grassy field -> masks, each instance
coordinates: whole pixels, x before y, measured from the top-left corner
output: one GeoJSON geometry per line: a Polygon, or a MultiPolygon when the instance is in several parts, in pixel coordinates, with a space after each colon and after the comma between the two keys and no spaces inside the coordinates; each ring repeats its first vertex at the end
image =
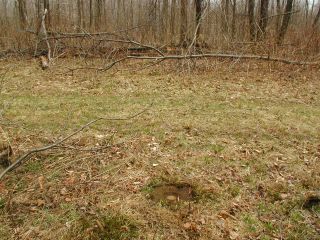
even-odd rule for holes
{"type": "Polygon", "coordinates": [[[100,121],[57,148],[37,154],[14,171],[9,173],[0,183],[0,239],[233,239],[320,239],[320,206],[316,205],[310,208],[302,207],[308,195],[320,190],[320,69],[259,62],[198,62],[196,70],[172,61],[146,69],[137,69],[142,63],[128,63],[122,71],[113,70],[102,73],[86,70],[66,73],[68,67],[83,65],[79,60],[61,59],[49,71],[42,71],[35,60],[10,60],[0,62],[1,86],[0,102],[1,106],[0,128],[3,139],[9,141],[14,150],[15,158],[32,148],[49,144],[74,131],[87,122],[101,116],[109,118],[128,117],[150,106],[146,112],[128,121],[100,121]],[[168,184],[188,184],[193,193],[192,200],[156,201],[152,198],[155,187],[168,184]]]}

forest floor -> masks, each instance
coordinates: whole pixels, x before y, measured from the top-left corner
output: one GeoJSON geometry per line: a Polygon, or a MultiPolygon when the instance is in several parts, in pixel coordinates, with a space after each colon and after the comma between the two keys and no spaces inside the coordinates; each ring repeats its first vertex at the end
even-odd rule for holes
{"type": "MultiPolygon", "coordinates": [[[[37,60],[4,60],[0,62],[1,90],[0,100],[1,108],[0,127],[2,138],[9,141],[14,151],[14,159],[32,148],[47,145],[69,134],[91,120],[102,116],[110,118],[128,117],[150,106],[143,114],[126,121],[102,120],[56,148],[35,155],[14,171],[7,174],[0,182],[0,239],[265,239],[320,239],[320,213],[319,198],[310,203],[308,197],[320,191],[320,90],[319,69],[253,61],[237,62],[227,61],[197,62],[197,67],[175,62],[167,62],[145,69],[138,67],[143,63],[127,63],[120,72],[115,69],[98,73],[93,70],[79,70],[71,74],[66,68],[84,65],[83,60],[59,59],[51,69],[44,71],[40,69],[37,60]]],[[[95,60],[87,60],[88,67],[95,60]]]]}

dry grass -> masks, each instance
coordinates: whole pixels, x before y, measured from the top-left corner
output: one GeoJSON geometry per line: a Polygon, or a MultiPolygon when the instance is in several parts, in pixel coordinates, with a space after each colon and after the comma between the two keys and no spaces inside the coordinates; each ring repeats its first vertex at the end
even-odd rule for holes
{"type": "Polygon", "coordinates": [[[62,148],[39,154],[10,174],[0,184],[0,239],[82,239],[110,239],[111,230],[105,226],[113,225],[117,229],[115,239],[318,239],[320,229],[319,208],[308,210],[302,208],[304,195],[312,191],[318,191],[320,186],[320,94],[319,69],[293,67],[268,63],[244,62],[197,62],[200,70],[194,71],[186,65],[172,62],[149,69],[134,71],[131,63],[125,66],[128,71],[100,73],[85,71],[77,72],[72,76],[64,74],[66,66],[82,65],[81,61],[68,59],[60,61],[48,72],[41,71],[36,61],[1,61],[0,69],[13,68],[6,75],[1,92],[1,131],[10,141],[17,156],[28,149],[48,143],[72,131],[82,124],[99,116],[126,116],[139,111],[154,101],[154,106],[145,114],[127,122],[101,122],[70,141],[65,145],[79,149],[62,148]],[[149,196],[154,184],[180,182],[191,184],[197,193],[196,201],[182,203],[174,207],[152,201],[149,196]],[[83,151],[84,149],[101,148],[95,151],[83,151]],[[186,69],[179,72],[175,69],[186,69]]]}

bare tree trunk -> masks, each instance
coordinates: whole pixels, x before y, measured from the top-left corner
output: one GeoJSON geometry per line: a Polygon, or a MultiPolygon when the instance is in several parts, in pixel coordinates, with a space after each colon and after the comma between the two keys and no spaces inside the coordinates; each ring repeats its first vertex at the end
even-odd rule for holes
{"type": "Polygon", "coordinates": [[[232,16],[231,31],[231,37],[233,41],[235,39],[236,31],[236,16],[237,4],[237,0],[233,0],[232,7],[232,16]]]}
{"type": "Polygon", "coordinates": [[[305,7],[304,5],[305,9],[305,18],[306,24],[307,26],[309,15],[309,0],[305,0],[305,7]]]}
{"type": "Polygon", "coordinates": [[[46,17],[45,19],[45,23],[47,28],[50,28],[51,24],[51,16],[50,5],[49,0],[45,0],[43,1],[44,5],[44,9],[47,9],[48,12],[46,17]]]}
{"type": "Polygon", "coordinates": [[[312,3],[310,14],[312,15],[314,11],[315,1],[316,0],[313,0],[312,3]]]}
{"type": "Polygon", "coordinates": [[[281,7],[280,0],[276,0],[276,7],[277,11],[276,15],[277,13],[276,20],[276,31],[278,35],[280,30],[281,12],[281,7]]]}
{"type": "Polygon", "coordinates": [[[26,1],[24,0],[18,0],[18,9],[20,24],[20,28],[22,29],[26,29],[27,25],[27,16],[26,1]]]}
{"type": "Polygon", "coordinates": [[[254,14],[255,6],[255,1],[253,0],[248,0],[248,10],[249,26],[250,40],[253,41],[255,40],[256,31],[255,30],[255,18],[254,14]]]}
{"type": "Polygon", "coordinates": [[[203,12],[203,0],[195,0],[196,14],[196,27],[199,27],[196,30],[196,37],[198,40],[200,33],[201,35],[201,20],[203,12]]]}
{"type": "Polygon", "coordinates": [[[130,0],[130,11],[129,12],[130,16],[129,20],[130,18],[130,27],[132,28],[134,25],[134,7],[133,0],[130,0]]]}
{"type": "Polygon", "coordinates": [[[320,5],[316,16],[313,23],[313,27],[314,29],[319,21],[320,17],[320,5]]]}
{"type": "Polygon", "coordinates": [[[3,6],[4,10],[3,8],[4,14],[4,18],[6,22],[8,18],[8,13],[7,15],[8,11],[7,10],[8,4],[7,0],[3,0],[3,6]]]}
{"type": "Polygon", "coordinates": [[[222,7],[221,5],[222,11],[221,19],[222,21],[222,31],[225,33],[229,33],[229,17],[230,19],[229,12],[230,4],[230,0],[222,0],[222,7]]]}
{"type": "Polygon", "coordinates": [[[60,0],[56,0],[56,15],[57,21],[56,19],[57,23],[55,24],[60,25],[61,20],[60,17],[61,19],[60,10],[61,12],[60,4],[60,0]]]}
{"type": "Polygon", "coordinates": [[[168,31],[167,32],[168,15],[168,0],[163,0],[162,8],[161,12],[161,16],[162,34],[161,33],[162,42],[166,42],[167,41],[167,37],[168,31]]]}
{"type": "Polygon", "coordinates": [[[94,7],[93,4],[93,0],[90,0],[89,3],[89,10],[90,14],[89,12],[90,17],[89,15],[90,20],[89,21],[90,29],[94,28],[93,27],[94,21],[94,9],[93,11],[94,7]]]}
{"type": "Polygon", "coordinates": [[[95,14],[95,26],[96,30],[99,30],[101,25],[102,11],[101,13],[102,7],[102,0],[96,0],[96,4],[95,7],[96,5],[95,14]]]}
{"type": "Polygon", "coordinates": [[[269,0],[261,0],[260,3],[260,16],[259,23],[258,27],[259,27],[257,34],[258,40],[261,40],[265,38],[266,34],[266,29],[268,22],[268,14],[269,4],[269,0]]]}
{"type": "Polygon", "coordinates": [[[283,17],[281,26],[280,31],[278,36],[277,41],[278,44],[282,44],[283,41],[288,28],[292,13],[293,4],[294,0],[287,0],[287,2],[285,10],[285,15],[283,17]]]}
{"type": "Polygon", "coordinates": [[[77,0],[78,17],[78,27],[80,28],[79,30],[83,29],[84,27],[84,15],[83,0],[77,0]]]}
{"type": "Polygon", "coordinates": [[[180,45],[185,45],[187,41],[187,8],[188,0],[180,0],[181,5],[180,20],[180,45]]]}
{"type": "Polygon", "coordinates": [[[170,28],[171,38],[174,39],[175,32],[175,28],[176,14],[176,0],[172,0],[171,7],[171,17],[170,28]]]}

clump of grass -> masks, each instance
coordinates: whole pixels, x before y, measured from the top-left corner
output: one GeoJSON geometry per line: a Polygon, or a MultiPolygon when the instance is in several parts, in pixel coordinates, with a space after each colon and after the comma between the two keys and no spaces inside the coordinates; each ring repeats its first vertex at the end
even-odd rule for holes
{"type": "Polygon", "coordinates": [[[98,240],[102,239],[105,240],[122,240],[133,239],[138,236],[138,228],[136,224],[130,219],[128,217],[118,213],[109,213],[105,215],[100,214],[97,216],[86,216],[81,218],[76,225],[71,228],[71,234],[65,239],[75,239],[98,240]]]}
{"type": "Polygon", "coordinates": [[[0,197],[0,209],[3,209],[5,206],[5,200],[4,199],[0,197]]]}

